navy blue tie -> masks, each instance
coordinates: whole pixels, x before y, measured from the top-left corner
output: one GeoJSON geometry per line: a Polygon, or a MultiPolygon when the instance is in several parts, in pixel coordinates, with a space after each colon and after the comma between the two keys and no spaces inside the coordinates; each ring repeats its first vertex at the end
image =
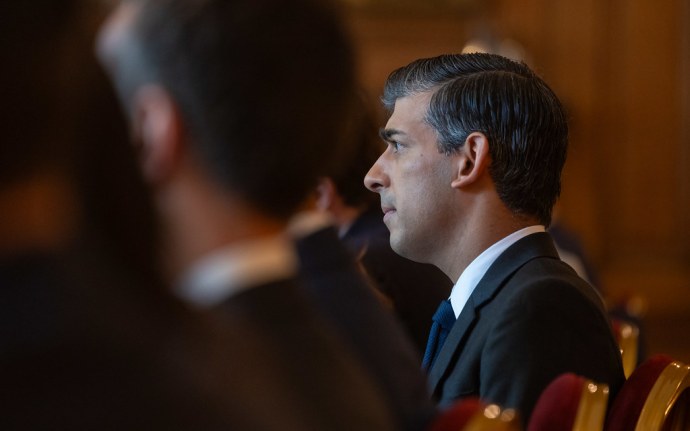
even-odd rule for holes
{"type": "Polygon", "coordinates": [[[449,300],[442,301],[432,319],[433,321],[428,340],[425,353],[423,358],[422,367],[424,371],[428,371],[431,367],[454,323],[456,319],[452,306],[449,300]]]}

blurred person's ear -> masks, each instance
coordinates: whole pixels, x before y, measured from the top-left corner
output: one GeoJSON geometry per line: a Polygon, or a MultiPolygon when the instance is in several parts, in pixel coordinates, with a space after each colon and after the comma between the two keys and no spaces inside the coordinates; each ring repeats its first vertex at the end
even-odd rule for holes
{"type": "Polygon", "coordinates": [[[326,212],[332,209],[334,203],[337,196],[337,192],[335,184],[331,178],[327,177],[322,177],[324,178],[320,178],[316,190],[316,206],[318,210],[326,212]]]}
{"type": "Polygon", "coordinates": [[[154,184],[159,184],[166,181],[180,162],[183,136],[181,120],[177,106],[171,96],[163,87],[156,85],[146,85],[138,90],[134,98],[133,125],[134,141],[138,148],[143,175],[148,182],[154,184]]]}

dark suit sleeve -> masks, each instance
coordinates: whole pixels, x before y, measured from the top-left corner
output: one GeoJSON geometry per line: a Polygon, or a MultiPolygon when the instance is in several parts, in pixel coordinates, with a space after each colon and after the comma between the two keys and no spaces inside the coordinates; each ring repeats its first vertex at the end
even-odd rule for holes
{"type": "Polygon", "coordinates": [[[524,421],[528,418],[542,390],[558,375],[565,372],[573,372],[596,381],[611,384],[614,392],[623,380],[619,354],[613,342],[607,320],[596,303],[581,290],[567,280],[549,278],[531,279],[528,287],[516,289],[518,293],[508,297],[503,312],[499,315],[488,336],[482,356],[480,376],[480,394],[482,398],[509,407],[517,408],[524,421]]]}

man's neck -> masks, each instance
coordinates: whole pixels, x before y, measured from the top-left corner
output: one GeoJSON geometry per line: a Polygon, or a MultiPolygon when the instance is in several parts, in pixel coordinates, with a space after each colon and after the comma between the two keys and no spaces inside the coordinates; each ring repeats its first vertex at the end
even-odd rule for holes
{"type": "Polygon", "coordinates": [[[477,216],[475,220],[470,220],[459,234],[452,250],[445,254],[437,266],[452,280],[457,281],[464,270],[483,252],[494,244],[512,233],[529,226],[539,224],[537,220],[530,218],[518,218],[506,211],[503,215],[491,217],[477,216]],[[472,228],[472,226],[479,226],[479,228],[472,228]]]}

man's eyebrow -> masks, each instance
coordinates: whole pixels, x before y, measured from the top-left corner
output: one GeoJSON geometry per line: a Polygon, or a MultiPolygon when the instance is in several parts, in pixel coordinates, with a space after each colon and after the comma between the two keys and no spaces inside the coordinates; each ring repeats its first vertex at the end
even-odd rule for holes
{"type": "Polygon", "coordinates": [[[405,133],[399,130],[394,129],[390,129],[380,128],[379,131],[379,135],[384,141],[389,142],[390,142],[395,135],[399,135],[400,134],[404,135],[405,133]]]}

